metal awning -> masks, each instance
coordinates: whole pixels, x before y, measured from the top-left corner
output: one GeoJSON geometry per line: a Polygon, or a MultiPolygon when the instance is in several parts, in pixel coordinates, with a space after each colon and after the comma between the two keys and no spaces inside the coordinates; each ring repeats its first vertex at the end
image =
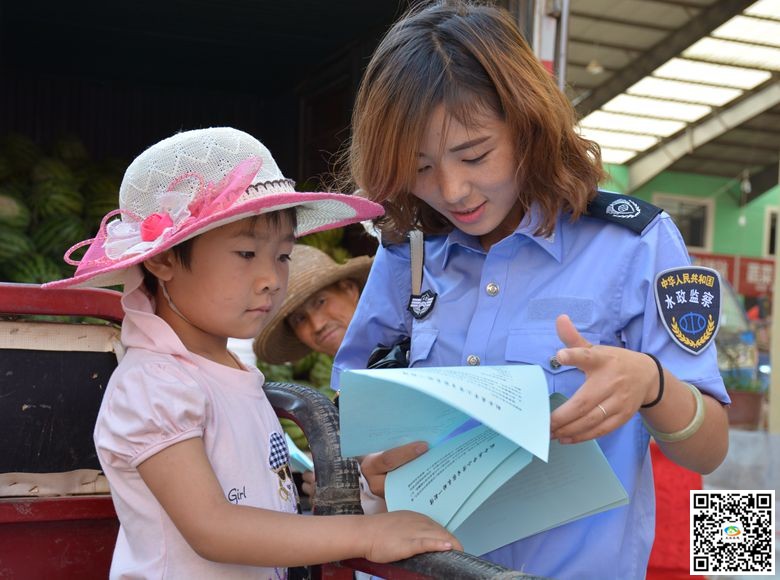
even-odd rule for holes
{"type": "MultiPolygon", "coordinates": [[[[770,186],[777,183],[780,141],[780,0],[679,0],[571,0],[568,76],[569,95],[581,114],[581,133],[601,144],[604,160],[629,167],[629,189],[636,189],[664,170],[672,170],[759,181],[770,186]]],[[[766,188],[752,188],[752,195],[761,194],[766,188]]]]}

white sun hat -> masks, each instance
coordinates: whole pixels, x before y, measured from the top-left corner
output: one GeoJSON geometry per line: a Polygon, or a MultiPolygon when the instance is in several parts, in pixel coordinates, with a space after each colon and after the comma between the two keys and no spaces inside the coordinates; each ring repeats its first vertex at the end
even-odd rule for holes
{"type": "Polygon", "coordinates": [[[65,253],[65,261],[78,267],[72,278],[46,283],[45,287],[109,286],[121,284],[127,269],[184,241],[217,227],[255,215],[295,207],[297,219],[296,237],[373,218],[383,214],[382,207],[361,197],[327,192],[295,192],[293,181],[283,176],[267,148],[251,135],[233,128],[222,127],[182,132],[153,145],[136,158],[126,171],[119,190],[119,209],[110,212],[103,219],[96,237],[76,244],[65,253]],[[85,246],[89,247],[80,261],[71,259],[71,253],[85,246]]]}

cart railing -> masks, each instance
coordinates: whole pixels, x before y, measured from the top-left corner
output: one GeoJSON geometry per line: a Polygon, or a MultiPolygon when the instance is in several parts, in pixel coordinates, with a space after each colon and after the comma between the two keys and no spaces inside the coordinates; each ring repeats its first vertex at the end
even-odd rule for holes
{"type": "MultiPolygon", "coordinates": [[[[46,578],[106,578],[118,526],[110,495],[83,497],[50,497],[0,498],[0,564],[15,577],[27,577],[43,572],[46,578]]],[[[317,476],[312,516],[361,513],[357,464],[353,459],[341,457],[338,427],[338,410],[328,398],[311,388],[293,384],[271,382],[265,385],[265,391],[278,416],[290,419],[300,426],[309,441],[317,476]]],[[[534,578],[461,552],[427,553],[390,564],[377,564],[361,558],[313,566],[304,572],[316,579],[351,580],[355,569],[389,579],[408,580],[422,578],[495,579],[534,578]]],[[[89,289],[43,290],[39,285],[0,283],[0,316],[24,324],[24,315],[69,316],[95,318],[114,323],[122,321],[121,294],[112,290],[89,289]]],[[[87,421],[89,428],[72,431],[79,440],[73,444],[92,449],[91,428],[94,423],[102,392],[79,384],[75,390],[84,393],[86,413],[74,413],[73,421],[87,421]]],[[[0,423],[0,439],[14,437],[13,433],[4,433],[0,423]]],[[[0,389],[11,389],[17,387],[6,382],[0,389]]],[[[67,361],[79,360],[65,351],[67,361]]],[[[83,325],[84,332],[89,332],[90,325],[83,325]]],[[[45,463],[30,462],[34,467],[45,463]]]]}
{"type": "MultiPolygon", "coordinates": [[[[270,382],[265,385],[265,391],[278,416],[290,419],[297,423],[307,437],[312,453],[316,475],[316,488],[312,510],[315,515],[358,514],[363,513],[360,505],[357,464],[353,459],[341,457],[340,447],[338,411],[333,403],[320,392],[303,386],[285,383],[270,382]]],[[[462,552],[451,551],[423,554],[391,564],[379,564],[362,559],[353,559],[338,563],[324,564],[319,571],[313,569],[313,577],[320,573],[323,578],[340,578],[339,572],[347,571],[343,578],[351,578],[351,570],[355,569],[382,577],[408,580],[422,578],[476,580],[522,578],[527,580],[535,577],[514,571],[462,552]]]]}

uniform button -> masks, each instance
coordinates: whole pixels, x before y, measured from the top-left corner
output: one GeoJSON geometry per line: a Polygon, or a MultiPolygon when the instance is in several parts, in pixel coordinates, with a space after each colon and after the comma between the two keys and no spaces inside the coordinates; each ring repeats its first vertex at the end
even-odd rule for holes
{"type": "Polygon", "coordinates": [[[480,364],[480,358],[476,355],[469,355],[467,358],[467,364],[471,366],[476,366],[480,364]]]}
{"type": "Polygon", "coordinates": [[[499,286],[492,282],[488,284],[487,283],[486,290],[487,294],[492,297],[497,295],[499,291],[499,286]]]}
{"type": "Polygon", "coordinates": [[[552,369],[557,369],[561,367],[562,366],[560,362],[558,360],[556,356],[550,357],[549,364],[552,369]]]}

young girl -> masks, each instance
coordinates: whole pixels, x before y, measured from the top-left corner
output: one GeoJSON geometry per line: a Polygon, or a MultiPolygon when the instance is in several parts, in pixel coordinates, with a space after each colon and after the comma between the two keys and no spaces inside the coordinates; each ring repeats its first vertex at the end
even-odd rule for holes
{"type": "Polygon", "coordinates": [[[105,216],[97,238],[75,245],[65,257],[81,246],[90,245],[73,278],[52,283],[49,287],[124,284],[122,339],[126,352],[107,387],[95,429],[95,442],[121,524],[111,570],[111,578],[286,578],[286,567],[357,557],[389,562],[424,551],[457,548],[457,541],[431,520],[408,512],[389,518],[370,516],[305,517],[296,514],[296,497],[281,427],[262,390],[263,377],[256,368],[245,367],[226,347],[228,337],[249,338],[257,335],[284,300],[293,237],[379,215],[382,208],[365,200],[333,193],[295,193],[293,182],[283,177],[267,149],[250,135],[229,127],[182,132],[147,149],[128,168],[120,188],[120,209],[105,216]]]}
{"type": "MultiPolygon", "coordinates": [[[[577,135],[573,109],[524,41],[507,12],[494,7],[447,0],[411,12],[392,27],[375,52],[364,75],[353,116],[353,136],[348,160],[352,180],[369,199],[383,203],[387,214],[377,221],[383,240],[357,310],[336,360],[334,389],[343,370],[364,367],[372,347],[411,336],[410,366],[537,364],[545,370],[549,389],[570,398],[551,415],[551,436],[566,444],[596,438],[629,495],[630,505],[579,520],[510,544],[484,557],[522,571],[558,578],[643,578],[653,538],[654,498],[648,442],[652,433],[670,459],[695,471],[710,472],[723,460],[727,447],[726,395],[711,345],[719,314],[717,276],[711,271],[691,267],[682,238],[668,215],[639,200],[597,191],[602,172],[598,146],[577,135]],[[425,232],[422,297],[410,301],[410,250],[403,236],[414,228],[425,232]],[[707,328],[695,335],[685,323],[705,320],[707,328]]],[[[373,493],[381,496],[386,472],[424,452],[424,445],[412,444],[363,459],[360,467],[373,493]]]]}

